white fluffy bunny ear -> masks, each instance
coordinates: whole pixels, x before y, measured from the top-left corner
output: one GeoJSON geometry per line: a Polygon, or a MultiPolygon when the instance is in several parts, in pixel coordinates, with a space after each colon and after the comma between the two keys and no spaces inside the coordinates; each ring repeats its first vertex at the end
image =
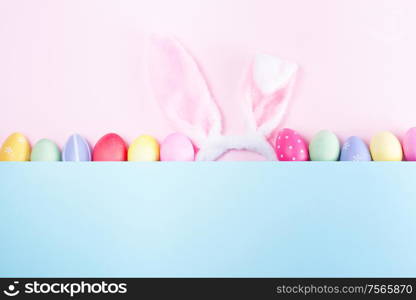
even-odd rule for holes
{"type": "Polygon", "coordinates": [[[273,56],[265,54],[259,54],[254,59],[248,80],[248,118],[253,128],[258,132],[268,138],[279,125],[286,111],[292,92],[298,68],[297,64],[283,60],[273,56]]]}
{"type": "Polygon", "coordinates": [[[222,125],[221,119],[221,115],[204,78],[197,64],[191,56],[181,44],[175,39],[171,37],[162,36],[153,36],[151,39],[149,55],[149,68],[150,82],[155,97],[164,111],[177,128],[179,130],[190,137],[199,146],[207,137],[221,134],[222,125]]]}

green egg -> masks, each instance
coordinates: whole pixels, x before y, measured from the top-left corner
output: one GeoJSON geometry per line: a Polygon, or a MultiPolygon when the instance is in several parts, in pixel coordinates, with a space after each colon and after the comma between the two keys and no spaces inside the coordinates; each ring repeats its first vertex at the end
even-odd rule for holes
{"type": "Polygon", "coordinates": [[[340,151],[340,144],[337,136],[333,133],[327,130],[322,130],[316,134],[313,138],[310,143],[309,148],[310,159],[313,161],[336,161],[339,159],[340,151]]]}
{"type": "Polygon", "coordinates": [[[60,161],[61,159],[61,153],[58,147],[53,141],[46,139],[40,139],[35,145],[32,150],[31,157],[31,161],[60,161]]]}

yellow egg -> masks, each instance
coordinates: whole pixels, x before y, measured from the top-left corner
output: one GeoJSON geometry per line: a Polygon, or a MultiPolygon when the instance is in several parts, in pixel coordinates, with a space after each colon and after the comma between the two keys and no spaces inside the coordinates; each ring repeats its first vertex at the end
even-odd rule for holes
{"type": "Polygon", "coordinates": [[[147,135],[142,135],[133,141],[128,150],[128,161],[159,161],[159,144],[156,139],[151,136],[147,135]]]}
{"type": "Polygon", "coordinates": [[[403,157],[403,153],[401,144],[397,137],[390,132],[387,131],[376,134],[372,139],[370,145],[370,150],[373,161],[401,161],[403,157]]]}
{"type": "Polygon", "coordinates": [[[31,148],[29,143],[25,136],[20,133],[14,133],[8,137],[3,144],[0,150],[0,161],[28,161],[30,157],[31,148]]]}

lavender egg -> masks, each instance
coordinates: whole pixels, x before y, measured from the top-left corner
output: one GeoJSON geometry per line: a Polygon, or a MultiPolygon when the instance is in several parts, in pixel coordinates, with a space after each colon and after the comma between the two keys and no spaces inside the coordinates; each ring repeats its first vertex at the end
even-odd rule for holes
{"type": "Polygon", "coordinates": [[[63,149],[62,154],[62,160],[65,161],[91,161],[91,150],[89,145],[87,141],[81,136],[77,134],[73,134],[75,135],[70,136],[63,149]]]}
{"type": "Polygon", "coordinates": [[[371,156],[368,147],[364,141],[358,137],[354,136],[350,136],[345,142],[342,148],[341,153],[340,160],[343,161],[372,161],[371,156]]]}

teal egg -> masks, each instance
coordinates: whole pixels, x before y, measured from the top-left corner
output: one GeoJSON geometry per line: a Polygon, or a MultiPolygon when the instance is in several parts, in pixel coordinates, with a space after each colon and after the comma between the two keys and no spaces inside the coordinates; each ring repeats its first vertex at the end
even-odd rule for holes
{"type": "Polygon", "coordinates": [[[339,159],[340,151],[340,144],[337,136],[333,133],[327,130],[322,130],[315,135],[311,141],[309,145],[309,149],[310,159],[313,161],[336,161],[339,159]]]}
{"type": "Polygon", "coordinates": [[[60,161],[61,159],[61,153],[58,147],[53,141],[46,139],[40,139],[35,145],[32,150],[31,157],[31,161],[60,161]]]}

